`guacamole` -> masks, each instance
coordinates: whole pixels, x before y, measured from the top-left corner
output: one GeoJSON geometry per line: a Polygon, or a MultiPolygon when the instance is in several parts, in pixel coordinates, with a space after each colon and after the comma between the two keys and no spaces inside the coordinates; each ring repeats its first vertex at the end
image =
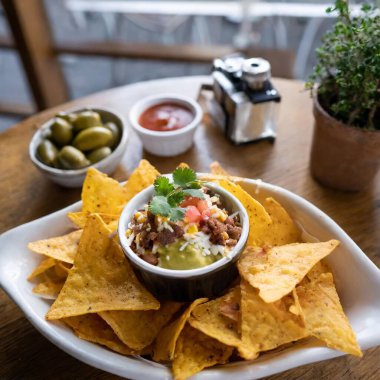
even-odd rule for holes
{"type": "Polygon", "coordinates": [[[201,250],[196,247],[192,244],[187,244],[181,251],[180,249],[186,242],[183,238],[169,245],[158,247],[159,260],[159,266],[163,268],[177,270],[181,270],[194,269],[202,267],[209,265],[222,258],[222,254],[212,255],[203,255],[201,250]]]}

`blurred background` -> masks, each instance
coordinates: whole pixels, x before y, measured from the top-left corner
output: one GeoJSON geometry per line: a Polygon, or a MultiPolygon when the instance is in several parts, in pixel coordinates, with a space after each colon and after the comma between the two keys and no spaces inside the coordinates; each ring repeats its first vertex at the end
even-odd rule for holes
{"type": "Polygon", "coordinates": [[[262,56],[272,63],[272,76],[306,80],[314,64],[315,49],[320,43],[321,36],[335,21],[324,13],[331,1],[318,0],[266,1],[244,0],[208,0],[204,1],[180,0],[166,1],[89,0],[0,0],[0,132],[23,118],[39,110],[102,90],[135,82],[175,76],[209,74],[213,58],[240,50],[249,56],[262,56]]]}

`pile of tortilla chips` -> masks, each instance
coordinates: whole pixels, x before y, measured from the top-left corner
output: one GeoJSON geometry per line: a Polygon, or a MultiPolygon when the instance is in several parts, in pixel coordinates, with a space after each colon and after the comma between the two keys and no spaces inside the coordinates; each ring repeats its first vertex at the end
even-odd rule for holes
{"type": "Polygon", "coordinates": [[[233,360],[252,360],[268,351],[308,337],[314,337],[323,345],[358,356],[362,355],[353,331],[339,301],[332,274],[324,260],[340,243],[335,240],[313,243],[302,243],[300,231],[285,209],[272,197],[260,203],[240,187],[217,162],[212,164],[212,173],[207,177],[235,195],[245,207],[249,216],[250,230],[247,247],[238,263],[240,277],[226,293],[215,299],[197,299],[190,304],[156,300],[138,279],[122,251],[115,234],[119,215],[126,204],[134,195],[153,183],[159,172],[143,159],[124,186],[94,169],[89,169],[82,191],[82,211],[68,214],[76,229],[62,236],[30,243],[28,248],[44,257],[28,279],[36,282],[33,292],[41,296],[55,299],[45,318],[49,320],[60,320],[72,329],[78,337],[104,346],[123,355],[143,355],[157,362],[171,363],[174,379],[185,379],[205,368],[233,360]]]}

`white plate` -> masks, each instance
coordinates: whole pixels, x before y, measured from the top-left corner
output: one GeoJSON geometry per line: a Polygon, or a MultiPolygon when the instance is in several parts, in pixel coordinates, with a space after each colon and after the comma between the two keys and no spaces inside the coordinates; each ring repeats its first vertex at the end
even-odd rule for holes
{"type": "MultiPolygon", "coordinates": [[[[96,345],[77,338],[64,324],[47,322],[44,317],[51,303],[32,294],[33,285],[26,280],[27,276],[42,258],[30,252],[26,248],[28,242],[40,239],[64,234],[72,227],[66,216],[66,212],[79,210],[80,202],[62,210],[4,233],[0,238],[0,285],[20,308],[33,325],[48,339],[70,355],[94,367],[131,379],[159,379],[172,378],[169,369],[162,365],[137,357],[125,357],[96,345]]],[[[342,244],[329,258],[340,297],[345,311],[356,333],[360,345],[363,350],[380,345],[380,271],[338,225],[321,211],[304,199],[284,189],[258,181],[246,180],[242,184],[249,192],[257,197],[273,196],[284,205],[294,219],[309,233],[319,240],[338,239],[342,244]]],[[[193,377],[198,380],[229,379],[256,379],[306,364],[339,356],[343,353],[321,346],[304,343],[276,353],[267,354],[252,362],[238,362],[205,370],[193,377]]]]}

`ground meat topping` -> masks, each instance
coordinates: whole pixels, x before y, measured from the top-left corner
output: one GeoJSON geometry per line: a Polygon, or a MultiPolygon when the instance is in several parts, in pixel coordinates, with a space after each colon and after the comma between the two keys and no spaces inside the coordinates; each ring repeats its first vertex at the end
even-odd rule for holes
{"type": "Polygon", "coordinates": [[[155,255],[151,254],[144,254],[139,256],[145,261],[152,265],[157,265],[158,263],[158,259],[155,255]]]}
{"type": "Polygon", "coordinates": [[[200,230],[205,233],[210,235],[210,241],[214,244],[231,246],[235,245],[240,237],[241,233],[241,227],[236,226],[234,220],[231,218],[227,218],[225,222],[223,223],[218,220],[214,218],[210,218],[205,221],[200,230]]]}
{"type": "Polygon", "coordinates": [[[242,228],[234,225],[228,224],[226,225],[227,229],[227,232],[230,238],[234,240],[238,240],[240,237],[242,230],[242,228]]]}

